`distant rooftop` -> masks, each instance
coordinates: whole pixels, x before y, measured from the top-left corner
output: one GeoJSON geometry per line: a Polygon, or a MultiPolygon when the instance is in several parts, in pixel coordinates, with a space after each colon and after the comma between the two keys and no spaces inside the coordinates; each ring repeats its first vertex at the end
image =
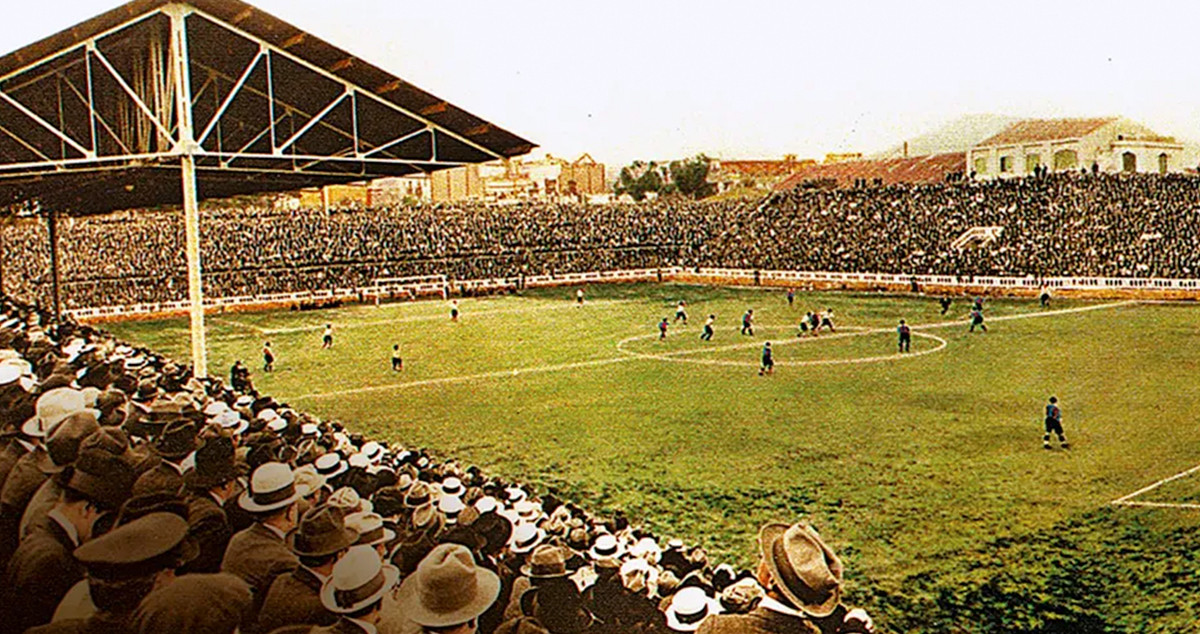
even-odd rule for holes
{"type": "Polygon", "coordinates": [[[1012,145],[1083,137],[1103,126],[1118,120],[1118,116],[1098,118],[1036,119],[1024,120],[1015,123],[996,134],[978,143],[978,146],[1012,145]]]}

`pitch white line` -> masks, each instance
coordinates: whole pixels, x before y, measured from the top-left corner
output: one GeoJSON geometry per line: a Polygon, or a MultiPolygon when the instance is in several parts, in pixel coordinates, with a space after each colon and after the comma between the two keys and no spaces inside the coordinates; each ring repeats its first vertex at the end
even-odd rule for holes
{"type": "Polygon", "coordinates": [[[1190,503],[1174,503],[1152,502],[1143,502],[1128,501],[1124,502],[1113,502],[1112,504],[1121,506],[1159,508],[1188,509],[1200,509],[1200,504],[1190,503]]]}
{"type": "MultiPolygon", "coordinates": [[[[1131,504],[1130,500],[1170,482],[1174,481],[1192,474],[1200,470],[1200,464],[1189,469],[1169,477],[1165,478],[1127,495],[1112,501],[1110,504],[1131,504]]],[[[1137,505],[1146,505],[1150,503],[1140,502],[1137,505]]]]}
{"type": "Polygon", "coordinates": [[[624,356],[605,359],[521,368],[509,370],[501,370],[476,374],[434,378],[403,383],[356,388],[332,392],[313,393],[281,398],[283,401],[321,398],[393,390],[432,385],[459,383],[485,379],[513,377],[524,375],[606,365],[634,360],[638,357],[624,356]]]}
{"type": "MultiPolygon", "coordinates": [[[[215,323],[224,324],[230,327],[252,330],[260,335],[265,334],[270,334],[270,331],[261,327],[246,323],[221,317],[209,316],[205,318],[208,322],[215,323]]],[[[251,336],[246,334],[239,334],[234,337],[246,337],[251,336]]]]}
{"type": "MultiPolygon", "coordinates": [[[[580,306],[574,302],[568,303],[564,302],[540,306],[516,308],[469,311],[460,307],[460,320],[476,316],[526,313],[568,309],[580,306]]],[[[440,313],[435,315],[416,315],[389,319],[353,322],[338,326],[341,331],[365,327],[403,323],[434,321],[448,321],[448,315],[440,313]]],[[[266,329],[231,320],[222,320],[222,323],[253,329],[264,335],[286,334],[324,330],[323,324],[266,329]]],[[[584,306],[593,305],[612,305],[634,303],[640,300],[626,299],[622,300],[597,300],[585,303],[584,306]]],[[[228,339],[243,338],[251,335],[233,334],[222,337],[228,339]]]]}

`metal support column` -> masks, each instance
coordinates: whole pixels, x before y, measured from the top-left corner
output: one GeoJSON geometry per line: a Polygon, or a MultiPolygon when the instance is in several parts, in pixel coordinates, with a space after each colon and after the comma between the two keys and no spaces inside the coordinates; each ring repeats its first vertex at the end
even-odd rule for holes
{"type": "Polygon", "coordinates": [[[189,72],[186,20],[189,10],[183,5],[176,4],[167,6],[166,11],[171,20],[171,69],[176,111],[179,122],[177,148],[181,155],[181,173],[186,242],[186,249],[190,311],[191,346],[194,377],[204,377],[208,375],[207,367],[201,261],[200,257],[199,200],[197,188],[195,154],[198,148],[194,135],[192,112],[192,95],[189,72]]]}
{"type": "Polygon", "coordinates": [[[195,169],[195,159],[191,154],[187,154],[182,157],[181,168],[185,222],[187,266],[188,273],[190,312],[191,344],[194,376],[203,377],[207,375],[206,345],[203,302],[202,275],[200,256],[199,211],[195,169]]]}
{"type": "Polygon", "coordinates": [[[56,209],[50,209],[47,215],[48,229],[48,235],[50,246],[50,256],[52,284],[52,303],[53,313],[56,320],[61,319],[60,284],[60,274],[58,257],[59,245],[57,237],[57,213],[56,209]]]}

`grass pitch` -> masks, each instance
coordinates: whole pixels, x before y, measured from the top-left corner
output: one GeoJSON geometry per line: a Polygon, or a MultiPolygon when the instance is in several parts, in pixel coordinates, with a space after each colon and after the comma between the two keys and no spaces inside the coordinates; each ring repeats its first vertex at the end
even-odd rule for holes
{"type": "MultiPolygon", "coordinates": [[[[535,290],[518,296],[460,300],[461,318],[452,324],[447,302],[436,301],[307,312],[229,314],[209,319],[210,367],[222,371],[240,358],[253,369],[254,386],[284,402],[344,422],[357,431],[481,465],[485,470],[553,488],[601,512],[619,509],[665,536],[705,545],[718,559],[752,564],[756,527],[769,520],[810,519],[846,559],[851,597],[888,609],[896,596],[916,593],[914,580],[940,579],[925,604],[904,606],[931,619],[939,608],[957,620],[946,593],[983,588],[998,576],[1046,558],[1025,548],[999,567],[994,560],[1014,542],[1067,533],[1096,520],[1165,531],[1193,529],[1200,512],[1109,507],[1109,502],[1200,463],[1197,313],[1191,306],[1055,300],[1048,313],[1033,301],[987,299],[988,333],[967,333],[968,301],[960,298],[944,317],[934,299],[846,293],[800,293],[790,308],[782,291],[669,285],[588,287],[586,304],[575,306],[573,288],[535,290]],[[1070,450],[1041,448],[1043,406],[1049,395],[1059,396],[1070,450]],[[804,311],[834,309],[838,334],[796,337],[804,311]],[[897,357],[894,328],[901,317],[914,326],[913,353],[897,357]],[[656,323],[673,315],[680,298],[688,301],[689,325],[671,324],[666,341],[659,341],[656,323]],[[775,349],[775,375],[758,377],[759,349],[769,339],[775,349]],[[267,339],[277,353],[277,372],[262,373],[260,349],[267,339]],[[739,335],[741,314],[754,308],[756,336],[739,335]],[[713,342],[699,341],[704,317],[718,316],[713,342]],[[400,343],[405,370],[391,371],[391,345],[400,343]],[[334,325],[335,347],[319,348],[325,323],[334,325]]],[[[116,323],[109,328],[119,336],[184,359],[188,350],[186,321],[116,323]]],[[[1103,622],[1155,623],[1124,598],[1092,609],[1103,622]]],[[[1100,558],[1119,568],[1124,545],[1079,540],[1079,561],[1100,558]]],[[[1199,474],[1154,491],[1153,499],[1200,500],[1199,474]]],[[[912,631],[962,631],[906,620],[895,614],[883,619],[912,631]]],[[[1013,631],[1042,631],[1017,617],[996,626],[1013,631]]]]}

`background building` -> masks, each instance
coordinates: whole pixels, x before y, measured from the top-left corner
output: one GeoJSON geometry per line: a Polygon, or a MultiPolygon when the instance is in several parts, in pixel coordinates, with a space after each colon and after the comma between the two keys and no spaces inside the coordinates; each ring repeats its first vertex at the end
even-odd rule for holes
{"type": "Polygon", "coordinates": [[[1024,175],[1043,165],[1053,171],[1085,169],[1113,173],[1171,173],[1184,171],[1184,146],[1173,138],[1160,135],[1142,125],[1120,117],[1034,120],[1019,121],[972,147],[967,153],[967,166],[980,178],[1000,178],[1024,175]]]}

